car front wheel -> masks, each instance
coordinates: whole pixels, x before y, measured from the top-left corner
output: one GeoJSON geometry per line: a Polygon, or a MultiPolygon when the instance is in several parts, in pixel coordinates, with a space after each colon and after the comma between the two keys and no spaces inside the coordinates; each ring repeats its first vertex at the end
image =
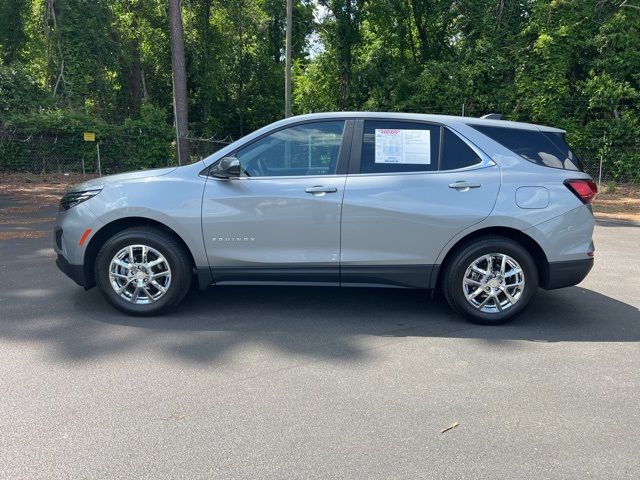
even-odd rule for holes
{"type": "Polygon", "coordinates": [[[162,230],[150,227],[134,227],[118,233],[107,240],[98,253],[95,273],[98,286],[105,297],[113,306],[127,314],[145,316],[158,314],[176,305],[181,301],[189,290],[191,282],[191,262],[183,247],[177,242],[175,238],[162,230]]]}
{"type": "Polygon", "coordinates": [[[534,260],[523,246],[509,238],[495,236],[478,239],[458,250],[448,262],[443,273],[443,289],[445,297],[452,308],[474,322],[487,325],[500,324],[512,318],[523,310],[533,297],[538,286],[538,273],[534,260]]]}

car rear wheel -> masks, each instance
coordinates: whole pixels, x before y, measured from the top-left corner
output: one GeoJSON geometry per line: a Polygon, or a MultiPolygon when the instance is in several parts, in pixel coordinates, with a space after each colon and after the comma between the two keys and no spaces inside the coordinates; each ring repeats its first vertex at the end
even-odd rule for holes
{"type": "Polygon", "coordinates": [[[95,272],[97,285],[107,300],[116,308],[130,315],[146,316],[159,314],[178,304],[188,292],[191,284],[191,263],[188,255],[174,237],[161,230],[150,227],[134,227],[118,233],[107,240],[98,253],[95,272]]]}
{"type": "Polygon", "coordinates": [[[533,258],[519,243],[504,237],[494,236],[477,239],[455,252],[443,271],[443,291],[446,299],[453,309],[476,323],[491,325],[503,323],[520,313],[532,299],[538,286],[538,272],[533,258]]]}

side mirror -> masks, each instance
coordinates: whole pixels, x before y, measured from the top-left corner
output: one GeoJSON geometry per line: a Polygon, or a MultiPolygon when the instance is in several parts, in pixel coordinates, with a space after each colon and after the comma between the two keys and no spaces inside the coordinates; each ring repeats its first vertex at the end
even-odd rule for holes
{"type": "Polygon", "coordinates": [[[211,173],[214,176],[218,178],[227,179],[234,177],[239,177],[241,173],[240,161],[235,157],[224,157],[218,161],[216,165],[212,168],[211,173]]]}

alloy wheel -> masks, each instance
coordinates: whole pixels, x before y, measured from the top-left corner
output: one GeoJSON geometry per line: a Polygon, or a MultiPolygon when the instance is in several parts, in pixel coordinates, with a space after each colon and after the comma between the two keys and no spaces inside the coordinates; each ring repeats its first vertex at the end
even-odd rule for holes
{"type": "Polygon", "coordinates": [[[523,270],[517,261],[510,256],[502,253],[490,253],[477,258],[469,265],[464,274],[462,285],[466,300],[476,309],[484,313],[500,313],[513,307],[522,297],[525,285],[525,278],[523,270]]]}
{"type": "Polygon", "coordinates": [[[158,250],[146,245],[136,244],[127,246],[119,250],[111,260],[109,268],[109,280],[112,288],[123,299],[131,303],[140,305],[154,303],[163,297],[167,292],[171,283],[171,269],[167,260],[158,250]]]}

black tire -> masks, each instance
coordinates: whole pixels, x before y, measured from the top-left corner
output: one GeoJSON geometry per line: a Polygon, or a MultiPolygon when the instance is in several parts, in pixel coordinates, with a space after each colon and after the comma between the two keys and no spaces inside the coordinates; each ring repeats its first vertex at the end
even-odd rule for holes
{"type": "Polygon", "coordinates": [[[475,239],[471,242],[459,248],[447,262],[444,269],[441,283],[444,296],[451,307],[457,312],[473,322],[484,325],[496,325],[504,323],[519,314],[527,305],[535,295],[539,280],[538,272],[533,258],[522,245],[508,238],[499,236],[488,236],[475,239]],[[505,254],[515,260],[521,267],[524,277],[524,288],[518,300],[505,310],[488,313],[479,310],[468,302],[463,289],[463,280],[468,267],[478,258],[492,253],[505,254]]]}
{"type": "Polygon", "coordinates": [[[95,264],[95,275],[96,283],[106,300],[117,309],[127,314],[137,316],[152,316],[168,311],[182,301],[190,289],[192,278],[192,267],[190,257],[178,240],[172,235],[157,228],[151,227],[133,227],[117,233],[108,239],[101,248],[98,253],[95,264]],[[156,302],[145,304],[135,304],[121,297],[113,288],[110,281],[109,271],[111,262],[117,253],[126,246],[140,244],[151,247],[159,252],[169,264],[171,272],[171,281],[165,293],[156,302]]]}

